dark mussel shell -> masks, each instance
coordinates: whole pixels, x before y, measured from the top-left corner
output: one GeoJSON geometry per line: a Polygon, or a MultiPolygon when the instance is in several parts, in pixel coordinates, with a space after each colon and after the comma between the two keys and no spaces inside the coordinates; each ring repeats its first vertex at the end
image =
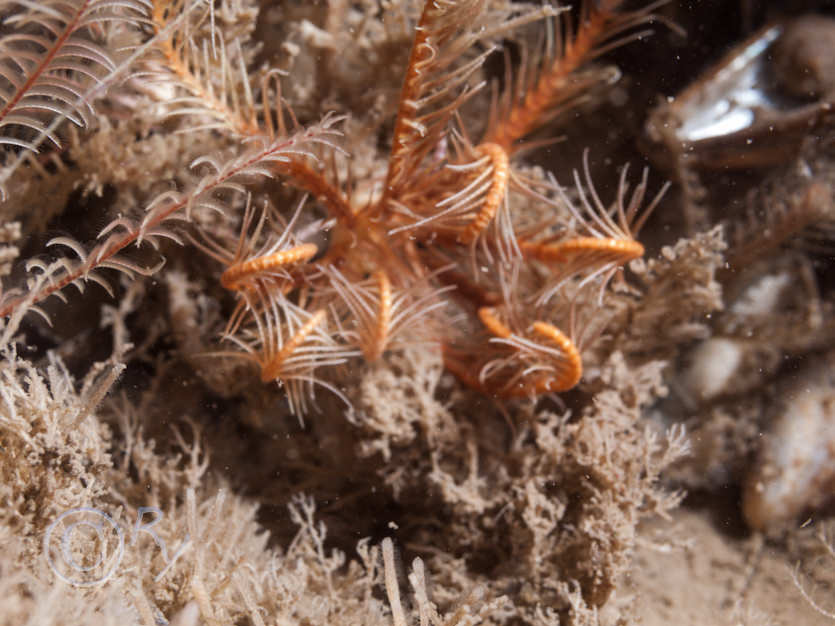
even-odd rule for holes
{"type": "Polygon", "coordinates": [[[675,164],[705,170],[751,168],[778,164],[791,157],[809,131],[826,119],[835,98],[835,20],[819,16],[807,16],[765,26],[728,54],[677,96],[658,106],[647,119],[647,135],[653,146],[649,153],[659,157],[659,162],[669,165],[671,155],[675,164]]]}

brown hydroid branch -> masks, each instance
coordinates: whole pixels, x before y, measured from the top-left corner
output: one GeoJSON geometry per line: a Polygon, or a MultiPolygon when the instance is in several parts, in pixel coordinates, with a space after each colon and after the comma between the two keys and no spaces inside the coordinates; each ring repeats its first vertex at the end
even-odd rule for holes
{"type": "MultiPolygon", "coordinates": [[[[182,28],[172,31],[165,37],[161,36],[171,24],[172,19],[180,15],[183,9],[183,0],[155,0],[153,4],[152,19],[154,30],[159,38],[158,47],[164,59],[163,68],[185,90],[193,97],[178,100],[173,113],[181,115],[193,114],[194,108],[205,111],[209,116],[218,118],[226,127],[242,137],[262,135],[257,119],[255,106],[249,86],[246,68],[242,66],[236,71],[227,55],[227,45],[222,39],[218,42],[212,41],[212,50],[202,49],[188,36],[188,20],[182,28]],[[212,71],[222,73],[220,90],[214,86],[211,75],[212,71]],[[243,94],[235,92],[239,86],[243,94]],[[241,78],[237,81],[233,79],[237,75],[241,78]],[[201,54],[203,58],[202,68],[200,62],[201,54]]],[[[237,60],[242,61],[239,43],[237,49],[237,60]]]]}
{"type": "MultiPolygon", "coordinates": [[[[102,269],[113,269],[127,273],[152,274],[160,268],[143,268],[116,256],[132,244],[141,244],[144,239],[152,242],[159,237],[176,237],[162,225],[170,219],[187,219],[192,207],[201,204],[212,206],[216,202],[208,196],[221,190],[238,191],[237,180],[241,177],[256,175],[270,175],[274,172],[282,173],[282,166],[291,161],[287,153],[298,154],[317,143],[327,143],[327,138],[338,133],[332,126],[342,119],[336,116],[326,116],[319,124],[290,137],[281,138],[248,152],[227,164],[217,167],[215,172],[203,178],[194,189],[185,193],[167,192],[154,201],[142,222],[137,225],[120,218],[103,230],[102,235],[112,233],[87,254],[79,244],[73,244],[66,238],[59,238],[56,243],[72,248],[80,259],[76,264],[64,259],[48,266],[38,262],[30,266],[51,274],[50,278],[30,302],[36,304],[71,284],[76,284],[81,290],[84,282],[91,280],[106,286],[108,282],[96,273],[102,269]],[[185,218],[177,214],[184,210],[186,214],[185,218]]],[[[14,297],[0,305],[0,316],[8,316],[20,304],[29,299],[14,297]]]]}

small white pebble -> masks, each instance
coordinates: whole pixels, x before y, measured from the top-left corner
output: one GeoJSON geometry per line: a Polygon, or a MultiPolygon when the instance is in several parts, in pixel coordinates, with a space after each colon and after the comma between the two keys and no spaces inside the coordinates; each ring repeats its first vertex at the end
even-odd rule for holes
{"type": "Polygon", "coordinates": [[[743,356],[743,351],[736,340],[721,338],[711,338],[702,342],[694,348],[690,355],[690,363],[683,373],[681,381],[690,397],[698,401],[710,400],[724,392],[739,369],[743,356]]]}

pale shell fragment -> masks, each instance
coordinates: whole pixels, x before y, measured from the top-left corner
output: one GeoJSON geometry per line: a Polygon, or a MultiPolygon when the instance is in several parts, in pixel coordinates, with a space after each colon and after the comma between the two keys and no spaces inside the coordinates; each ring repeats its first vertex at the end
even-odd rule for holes
{"type": "Polygon", "coordinates": [[[681,383],[689,398],[698,403],[710,400],[714,398],[727,390],[731,381],[737,372],[743,359],[743,351],[738,342],[732,339],[720,338],[710,338],[702,342],[694,348],[690,355],[690,364],[685,370],[681,378],[681,383]]]}
{"type": "Polygon", "coordinates": [[[763,530],[785,524],[822,505],[832,498],[835,481],[835,373],[835,353],[830,353],[824,360],[817,360],[803,371],[796,384],[784,394],[778,414],[769,432],[765,434],[758,458],[745,483],[743,495],[743,513],[751,528],[763,530]]]}

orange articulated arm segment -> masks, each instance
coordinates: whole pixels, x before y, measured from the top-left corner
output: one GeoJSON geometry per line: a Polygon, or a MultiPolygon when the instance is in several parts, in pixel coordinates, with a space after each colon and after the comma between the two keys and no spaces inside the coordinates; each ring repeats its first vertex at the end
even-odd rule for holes
{"type": "Polygon", "coordinates": [[[551,244],[545,244],[523,241],[519,243],[522,254],[526,258],[533,258],[544,262],[557,263],[565,263],[567,260],[566,251],[561,243],[551,244]]]}
{"type": "Polygon", "coordinates": [[[565,387],[562,377],[545,376],[541,376],[531,381],[524,381],[511,388],[503,389],[498,395],[508,398],[528,398],[547,393],[558,393],[568,391],[573,387],[565,387]]]}
{"type": "Polygon", "coordinates": [[[322,173],[311,168],[307,161],[307,157],[295,155],[290,155],[287,161],[277,161],[270,166],[287,179],[286,183],[300,190],[308,192],[331,212],[331,214],[347,226],[353,226],[355,215],[349,201],[339,188],[330,183],[322,173]]]}
{"type": "Polygon", "coordinates": [[[433,0],[427,0],[417,28],[400,97],[399,106],[394,130],[392,148],[386,182],[384,189],[384,197],[388,197],[393,185],[399,180],[414,142],[421,134],[421,130],[413,119],[418,111],[421,86],[425,78],[421,73],[421,68],[432,60],[436,52],[430,41],[428,25],[438,18],[439,11],[433,0]]]}
{"type": "Polygon", "coordinates": [[[239,290],[248,279],[266,272],[290,265],[307,261],[315,256],[318,250],[317,245],[310,243],[305,243],[293,248],[276,252],[272,254],[254,258],[231,266],[221,275],[221,283],[224,288],[231,290],[239,290]]]}
{"type": "Polygon", "coordinates": [[[479,285],[475,284],[466,274],[450,269],[445,269],[446,266],[438,259],[433,258],[427,255],[422,255],[421,259],[431,270],[437,270],[444,268],[445,270],[437,274],[439,281],[446,285],[450,285],[456,287],[455,294],[464,298],[476,306],[489,306],[497,304],[501,301],[498,294],[487,291],[479,285]]]}
{"type": "Polygon", "coordinates": [[[546,381],[537,381],[537,387],[542,387],[537,393],[566,391],[577,385],[582,377],[582,358],[575,344],[561,330],[550,324],[538,321],[533,323],[533,329],[534,333],[556,345],[559,351],[565,355],[563,362],[559,363],[557,376],[546,381]]]}
{"type": "Polygon", "coordinates": [[[300,347],[311,333],[321,324],[325,321],[327,314],[324,309],[320,309],[313,314],[310,318],[270,361],[264,364],[262,368],[261,379],[265,383],[280,378],[283,365],[293,352],[300,347]]]}
{"type": "MultiPolygon", "coordinates": [[[[520,103],[514,105],[505,119],[500,121],[490,136],[490,140],[503,147],[508,153],[512,153],[514,143],[535,130],[553,102],[557,99],[560,91],[565,89],[572,73],[581,67],[594,51],[596,46],[607,36],[607,28],[616,16],[616,6],[621,3],[616,0],[612,2],[603,2],[605,6],[593,9],[587,19],[582,21],[573,40],[566,42],[564,52],[554,60],[550,67],[544,68],[537,82],[520,103]]],[[[594,4],[595,0],[588,0],[594,4]]]]}
{"type": "Polygon", "coordinates": [[[490,333],[499,338],[505,339],[511,336],[511,330],[500,321],[499,321],[495,314],[495,310],[491,307],[483,307],[478,310],[478,316],[483,325],[487,328],[490,333]]]}
{"type": "Polygon", "coordinates": [[[477,151],[488,156],[491,160],[493,171],[493,181],[480,211],[460,236],[461,242],[467,244],[472,242],[487,226],[496,213],[500,204],[504,200],[507,188],[507,183],[509,172],[509,158],[504,148],[494,143],[487,143],[479,146],[477,151]]]}
{"type": "Polygon", "coordinates": [[[375,328],[369,345],[363,347],[364,355],[367,361],[372,362],[379,358],[384,351],[387,342],[391,318],[392,300],[391,285],[388,277],[384,270],[379,270],[374,273],[374,277],[377,283],[379,294],[379,303],[377,319],[377,323],[375,328]]]}
{"type": "Polygon", "coordinates": [[[382,198],[374,210],[385,209],[391,199],[397,199],[403,190],[415,182],[411,175],[432,144],[441,139],[445,132],[442,127],[462,102],[467,90],[459,92],[458,87],[463,86],[464,80],[480,63],[484,55],[477,56],[475,60],[460,62],[467,57],[467,50],[476,43],[477,37],[467,37],[488,5],[487,0],[424,0],[422,13],[417,26],[400,94],[387,173],[382,198]]]}
{"type": "Polygon", "coordinates": [[[477,376],[472,375],[473,367],[462,361],[454,357],[450,353],[450,349],[445,347],[443,355],[444,367],[456,377],[461,382],[472,389],[486,394],[486,389],[477,376]]]}
{"type": "Polygon", "coordinates": [[[624,239],[589,237],[579,237],[553,244],[539,244],[528,242],[521,243],[520,247],[524,256],[528,258],[534,258],[547,263],[570,263],[579,259],[593,256],[599,257],[601,263],[615,262],[622,264],[643,256],[645,251],[642,244],[632,239],[624,239]]]}

